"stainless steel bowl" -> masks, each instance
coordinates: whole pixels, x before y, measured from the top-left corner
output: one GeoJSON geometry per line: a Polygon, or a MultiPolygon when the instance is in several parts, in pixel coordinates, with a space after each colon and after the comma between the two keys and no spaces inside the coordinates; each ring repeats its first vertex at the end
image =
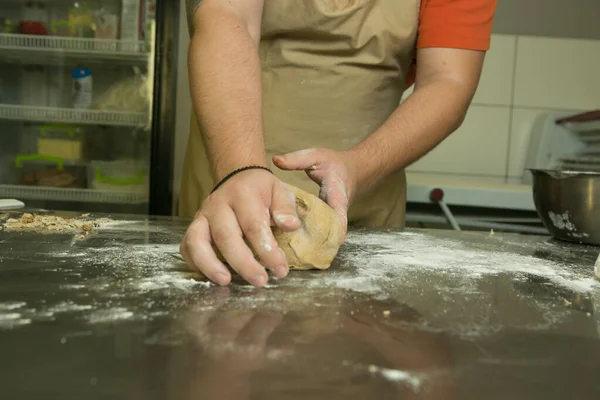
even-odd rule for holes
{"type": "Polygon", "coordinates": [[[538,213],[544,224],[554,238],[568,241],[596,245],[600,245],[600,173],[588,172],[530,169],[533,176],[533,192],[534,202],[538,213]]]}

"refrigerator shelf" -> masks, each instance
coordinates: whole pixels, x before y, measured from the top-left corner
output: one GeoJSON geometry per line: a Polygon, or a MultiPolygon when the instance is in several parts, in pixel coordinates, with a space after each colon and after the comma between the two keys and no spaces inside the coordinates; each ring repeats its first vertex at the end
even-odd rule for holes
{"type": "MultiPolygon", "coordinates": [[[[21,55],[26,58],[28,53],[34,53],[41,57],[42,55],[79,56],[98,58],[108,60],[124,60],[134,62],[147,62],[149,54],[146,49],[146,44],[142,41],[132,41],[101,39],[93,39],[70,37],[12,34],[0,33],[0,48],[2,57],[17,57],[21,55]]],[[[38,62],[44,60],[38,58],[38,62]]]]}
{"type": "Polygon", "coordinates": [[[58,188],[48,187],[36,187],[16,185],[4,185],[0,184],[0,198],[15,198],[31,200],[62,201],[72,202],[95,203],[128,204],[143,204],[148,202],[148,198],[147,194],[135,192],[128,192],[106,191],[91,189],[58,188]]]}
{"type": "Polygon", "coordinates": [[[143,126],[147,121],[147,115],[144,113],[136,113],[112,111],[107,111],[80,109],[43,107],[20,105],[0,104],[0,119],[36,122],[50,122],[70,124],[76,124],[122,126],[143,126]]]}

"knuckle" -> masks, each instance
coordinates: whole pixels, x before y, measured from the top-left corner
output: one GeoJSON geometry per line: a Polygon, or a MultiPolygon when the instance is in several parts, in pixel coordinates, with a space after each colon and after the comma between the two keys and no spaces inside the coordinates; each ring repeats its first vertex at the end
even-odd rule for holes
{"type": "Polygon", "coordinates": [[[229,237],[231,236],[230,232],[224,229],[214,229],[212,232],[212,237],[215,242],[221,244],[227,242],[229,237]]]}
{"type": "Polygon", "coordinates": [[[251,196],[254,189],[253,187],[248,185],[242,184],[238,185],[237,184],[233,190],[233,195],[234,195],[236,199],[240,199],[244,200],[251,196]]]}
{"type": "Polygon", "coordinates": [[[264,232],[265,228],[265,222],[261,220],[251,220],[247,225],[245,230],[247,235],[254,236],[260,235],[264,232]]]}
{"type": "Polygon", "coordinates": [[[215,193],[213,193],[209,195],[202,201],[201,206],[197,214],[200,214],[207,210],[211,208],[213,204],[217,201],[215,193]]]}
{"type": "Polygon", "coordinates": [[[206,224],[207,220],[204,216],[201,216],[197,218],[189,225],[185,235],[184,239],[187,239],[189,242],[195,236],[199,235],[200,234],[204,224],[206,224]]]}
{"type": "Polygon", "coordinates": [[[194,239],[193,239],[192,235],[186,235],[184,238],[180,247],[181,251],[183,251],[187,252],[189,248],[193,247],[194,243],[194,239]]]}

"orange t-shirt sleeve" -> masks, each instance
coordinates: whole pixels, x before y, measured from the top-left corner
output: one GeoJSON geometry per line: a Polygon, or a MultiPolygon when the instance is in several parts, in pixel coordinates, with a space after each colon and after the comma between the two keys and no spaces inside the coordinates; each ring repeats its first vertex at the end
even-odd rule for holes
{"type": "Polygon", "coordinates": [[[493,20],[498,0],[421,0],[421,8],[418,31],[417,48],[435,47],[454,48],[485,51],[489,49],[493,20]]]}
{"type": "MultiPolygon", "coordinates": [[[[416,48],[436,47],[486,51],[490,48],[490,41],[494,16],[498,0],[421,0],[418,34],[416,48]]],[[[416,59],[407,73],[406,88],[413,85],[416,74],[416,59]]]]}

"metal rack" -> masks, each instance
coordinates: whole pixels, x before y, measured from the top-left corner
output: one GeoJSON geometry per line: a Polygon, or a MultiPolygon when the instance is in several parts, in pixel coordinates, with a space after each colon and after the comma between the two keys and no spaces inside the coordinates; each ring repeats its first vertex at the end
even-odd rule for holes
{"type": "Polygon", "coordinates": [[[34,122],[47,122],[102,125],[117,126],[126,126],[135,127],[144,125],[147,121],[147,117],[146,113],[137,113],[113,111],[107,111],[80,109],[64,108],[42,107],[19,105],[0,104],[0,119],[25,121],[34,122]]]}
{"type": "Polygon", "coordinates": [[[48,187],[35,187],[16,185],[0,185],[0,198],[18,198],[34,200],[59,201],[76,202],[99,203],[128,204],[143,204],[148,202],[148,195],[145,193],[112,191],[105,191],[90,189],[60,188],[48,187]]]}
{"type": "Polygon", "coordinates": [[[146,62],[149,54],[144,41],[134,41],[103,39],[94,39],[71,37],[49,36],[17,34],[8,34],[2,33],[0,36],[0,55],[3,57],[8,56],[23,55],[34,53],[38,57],[56,54],[63,56],[82,56],[98,58],[108,60],[122,60],[146,62]]]}

